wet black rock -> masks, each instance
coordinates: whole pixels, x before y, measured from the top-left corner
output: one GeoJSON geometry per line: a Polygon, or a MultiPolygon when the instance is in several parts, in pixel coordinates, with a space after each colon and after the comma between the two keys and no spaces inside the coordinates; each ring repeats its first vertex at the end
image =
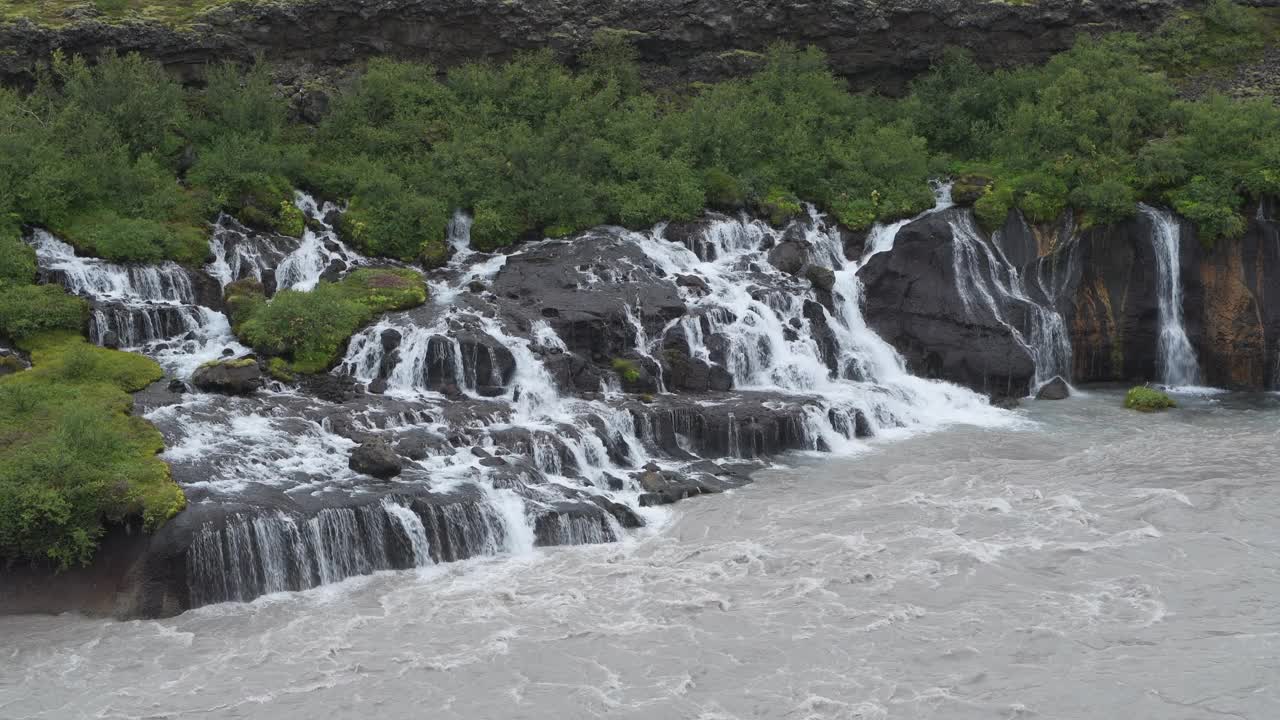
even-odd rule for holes
{"type": "Polygon", "coordinates": [[[800,241],[790,240],[785,240],[769,251],[768,258],[769,263],[782,272],[793,275],[799,274],[809,260],[808,246],[800,241]]]}
{"type": "Polygon", "coordinates": [[[993,396],[989,399],[992,406],[1007,410],[1013,410],[1018,408],[1022,405],[1020,398],[1012,396],[993,396]]]}
{"type": "Polygon", "coordinates": [[[509,312],[548,321],[569,350],[596,363],[606,363],[633,350],[637,321],[650,337],[658,335],[669,322],[687,311],[676,284],[639,246],[624,239],[617,231],[605,228],[589,231],[568,240],[540,243],[510,257],[492,281],[491,290],[509,312]]]}
{"type": "Polygon", "coordinates": [[[218,361],[203,364],[193,373],[191,379],[193,385],[203,391],[235,395],[244,395],[252,393],[262,387],[264,380],[263,375],[257,361],[251,358],[245,358],[240,360],[218,361]]]}
{"type": "Polygon", "coordinates": [[[343,403],[349,401],[359,394],[359,390],[356,380],[348,376],[328,373],[301,376],[300,383],[311,395],[331,403],[343,403]]]}
{"type": "Polygon", "coordinates": [[[166,388],[171,392],[180,394],[188,392],[189,390],[188,386],[183,381],[176,379],[171,379],[166,388]]]}
{"type": "Polygon", "coordinates": [[[613,516],[623,528],[631,529],[645,526],[645,522],[636,512],[626,505],[599,495],[591,495],[588,499],[613,516]]]}
{"type": "Polygon", "coordinates": [[[385,354],[390,353],[398,348],[402,341],[402,334],[397,330],[392,327],[381,332],[379,336],[379,340],[385,354]]]}
{"type": "Polygon", "coordinates": [[[833,289],[835,281],[835,275],[833,270],[819,265],[811,264],[807,264],[802,270],[801,274],[812,283],[815,288],[822,291],[829,292],[833,289]]]}
{"type": "Polygon", "coordinates": [[[1036,395],[1036,400],[1060,400],[1067,399],[1070,395],[1070,388],[1067,382],[1061,377],[1055,377],[1040,388],[1036,395]]]}
{"type": "Polygon", "coordinates": [[[103,347],[111,349],[119,349],[121,346],[121,342],[118,334],[113,331],[108,331],[100,337],[100,343],[103,347]]]}
{"type": "MultiPolygon", "coordinates": [[[[858,272],[864,286],[865,316],[871,328],[900,352],[915,375],[948,380],[992,395],[1026,395],[1036,368],[1028,351],[1011,333],[1010,328],[980,303],[966,303],[959,290],[954,275],[954,246],[950,222],[956,213],[968,213],[966,209],[957,208],[926,216],[903,227],[896,236],[893,252],[877,253],[858,272]]],[[[1024,324],[1013,307],[1007,320],[1016,327],[1024,324]]]]}
{"type": "Polygon", "coordinates": [[[400,474],[403,469],[403,462],[396,453],[384,440],[373,440],[362,444],[352,451],[348,465],[353,471],[381,479],[388,479],[400,474]]]}

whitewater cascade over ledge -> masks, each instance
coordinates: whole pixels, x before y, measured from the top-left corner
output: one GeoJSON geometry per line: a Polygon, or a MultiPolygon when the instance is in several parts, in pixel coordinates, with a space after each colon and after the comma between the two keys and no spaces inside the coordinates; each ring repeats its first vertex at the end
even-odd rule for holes
{"type": "MultiPolygon", "coordinates": [[[[572,239],[528,243],[503,256],[474,252],[469,245],[469,219],[460,213],[450,224],[451,262],[423,277],[432,294],[425,307],[385,315],[356,335],[332,372],[291,386],[272,381],[252,396],[236,397],[172,388],[139,395],[138,407],[166,436],[165,458],[189,497],[189,509],[160,531],[180,559],[176,609],[322,585],[356,575],[556,545],[610,542],[667,522],[669,501],[739,486],[765,459],[787,450],[856,453],[873,438],[890,439],[954,424],[1006,425],[1015,419],[972,390],[911,375],[899,354],[867,326],[857,270],[875,253],[888,252],[905,221],[872,229],[862,256],[848,260],[839,228],[815,211],[779,231],[754,219],[709,215],[700,222],[640,232],[601,227],[572,239]],[[405,460],[405,470],[392,481],[375,481],[348,468],[350,451],[365,442],[384,442],[405,460]],[[769,261],[782,250],[795,253],[803,266],[785,273],[769,261]]],[[[271,289],[307,289],[359,266],[379,265],[342,245],[331,225],[338,208],[297,195],[309,227],[301,239],[253,232],[225,216],[217,220],[210,243],[213,262],[200,272],[173,265],[122,266],[82,257],[45,232],[32,236],[42,270],[94,305],[94,338],[154,356],[173,379],[185,382],[203,361],[251,354],[236,342],[221,306],[221,290],[238,279],[255,278],[271,289]]],[[[951,206],[945,188],[933,213],[951,206]]],[[[1008,294],[1018,293],[1014,277],[1005,281],[1008,294]]]]}

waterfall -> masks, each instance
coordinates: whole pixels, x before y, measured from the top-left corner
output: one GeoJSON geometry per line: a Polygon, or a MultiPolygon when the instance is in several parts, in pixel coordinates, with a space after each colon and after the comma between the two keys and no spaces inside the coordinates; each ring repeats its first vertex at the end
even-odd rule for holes
{"type": "Polygon", "coordinates": [[[296,249],[281,259],[275,270],[276,288],[306,291],[313,289],[326,272],[343,273],[358,265],[367,264],[368,260],[342,243],[328,219],[341,209],[331,203],[318,204],[314,197],[296,190],[294,203],[308,221],[300,244],[296,249]]]}
{"type": "Polygon", "coordinates": [[[1201,381],[1197,356],[1186,333],[1183,316],[1180,253],[1181,237],[1179,221],[1172,212],[1140,204],[1139,208],[1152,224],[1152,243],[1156,258],[1158,304],[1160,327],[1158,354],[1160,366],[1160,381],[1170,387],[1195,386],[1201,381]]]}
{"type": "Polygon", "coordinates": [[[224,315],[199,304],[190,272],[173,261],[152,265],[110,263],[99,259],[78,256],[70,245],[41,230],[35,230],[27,241],[35,250],[40,268],[69,291],[88,300],[92,307],[89,326],[89,338],[92,342],[146,352],[177,376],[186,377],[203,362],[220,357],[228,350],[237,355],[249,352],[236,342],[224,315]]]}
{"type": "MultiPolygon", "coordinates": [[[[193,393],[145,412],[167,440],[163,458],[191,498],[185,551],[186,591],[190,606],[303,590],[358,575],[494,555],[522,555],[539,546],[612,542],[670,512],[658,506],[684,497],[727,489],[746,480],[724,460],[761,459],[784,451],[859,452],[869,436],[888,438],[954,423],[1000,424],[1010,417],[970,390],[910,375],[902,357],[865,322],[858,271],[866,257],[890,250],[905,221],[873,228],[863,258],[847,260],[840,227],[814,209],[781,231],[750,217],[707,216],[679,243],[667,238],[667,225],[643,233],[604,227],[577,241],[550,240],[491,255],[470,248],[470,217],[457,212],[448,225],[449,262],[426,276],[432,300],[418,308],[384,315],[352,337],[331,376],[269,385],[246,397],[193,393]],[[390,481],[373,481],[350,467],[352,450],[372,440],[384,442],[401,458],[401,473],[390,481]],[[623,393],[612,359],[639,358],[653,382],[648,393],[623,393]],[[775,268],[770,255],[784,244],[806,263],[800,270],[775,268]]],[[[251,278],[272,290],[306,290],[369,262],[341,243],[333,226],[337,207],[298,192],[294,202],[308,220],[300,239],[253,231],[224,215],[212,227],[207,277],[173,264],[117,265],[82,257],[47,233],[32,236],[44,271],[93,303],[92,337],[103,343],[111,336],[153,357],[179,378],[212,357],[249,352],[235,343],[227,316],[199,303],[203,291],[251,278]]],[[[951,206],[943,187],[933,214],[951,206]]]]}
{"type": "MultiPolygon", "coordinates": [[[[1056,377],[1070,379],[1072,355],[1069,331],[1056,306],[1062,298],[1063,286],[1045,278],[1044,267],[1053,258],[1038,258],[1033,277],[1043,301],[1032,298],[1018,270],[1002,251],[997,237],[989,241],[983,238],[969,212],[952,213],[949,217],[953,246],[953,273],[966,315],[972,320],[980,310],[988,313],[1007,329],[1016,342],[1024,348],[1034,363],[1035,372],[1031,388],[1032,395],[1042,386],[1056,377]],[[1024,314],[1026,327],[1019,327],[1014,319],[1016,311],[1024,314]]],[[[1070,262],[1075,255],[1068,249],[1058,251],[1070,262]]]]}

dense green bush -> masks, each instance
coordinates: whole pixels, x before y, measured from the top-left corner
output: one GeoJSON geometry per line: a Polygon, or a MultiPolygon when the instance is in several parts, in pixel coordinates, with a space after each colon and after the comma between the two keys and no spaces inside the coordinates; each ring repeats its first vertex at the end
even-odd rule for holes
{"type": "Polygon", "coordinates": [[[334,96],[331,109],[315,129],[292,123],[266,65],[210,67],[201,90],[184,90],[156,65],[133,56],[108,56],[96,65],[56,56],[31,93],[0,92],[0,222],[46,225],[82,249],[120,260],[201,260],[203,224],[216,211],[229,211],[252,225],[298,235],[304,223],[291,202],[294,186],[351,202],[342,232],[368,254],[434,265],[447,259],[445,228],[455,209],[472,212],[474,246],[491,251],[528,236],[562,236],[603,222],[641,228],[663,219],[686,219],[706,207],[751,209],[780,223],[810,201],[855,228],[914,214],[932,203],[926,180],[941,174],[975,174],[991,179],[972,200],[983,223],[995,226],[1015,207],[1033,221],[1049,222],[1069,208],[1087,225],[1131,216],[1138,199],[1170,204],[1198,224],[1206,241],[1239,233],[1245,224],[1240,212],[1249,199],[1275,192],[1279,112],[1272,102],[1179,101],[1171,77],[1186,76],[1248,60],[1277,36],[1267,11],[1214,0],[1198,11],[1179,14],[1154,33],[1087,39],[1041,66],[986,72],[960,51],[949,51],[902,101],[850,93],[817,50],[778,46],[762,56],[762,69],[748,77],[659,94],[643,87],[628,33],[605,31],[573,71],[546,52],[522,55],[505,64],[468,64],[442,75],[428,65],[377,59],[334,96]]]}
{"type": "Polygon", "coordinates": [[[1239,101],[1216,97],[1194,102],[1178,101],[1169,75],[1245,60],[1272,37],[1258,11],[1215,0],[1203,12],[1179,16],[1148,38],[1119,33],[1099,40],[1086,40],[1042,66],[986,73],[962,52],[950,52],[932,73],[918,80],[900,110],[928,139],[932,151],[943,153],[955,171],[975,171],[995,180],[977,201],[976,210],[984,225],[999,226],[1013,207],[1034,221],[1050,222],[1068,207],[1079,211],[1085,224],[1114,221],[1132,215],[1138,199],[1168,204],[1196,223],[1205,242],[1242,233],[1246,223],[1241,211],[1248,199],[1276,193],[1280,186],[1280,111],[1271,100],[1239,101]]]}
{"type": "Polygon", "coordinates": [[[268,301],[261,300],[261,289],[248,284],[230,288],[229,298],[237,335],[260,354],[287,359],[289,368],[274,364],[278,371],[310,373],[321,372],[334,364],[353,333],[382,312],[407,308],[422,304],[427,296],[425,285],[420,275],[412,270],[387,269],[358,269],[337,283],[321,282],[311,291],[282,290],[268,301]]]}
{"type": "Polygon", "coordinates": [[[88,306],[82,299],[67,294],[62,287],[54,285],[24,285],[0,283],[0,336],[16,340],[22,340],[38,333],[55,330],[66,330],[78,332],[85,326],[88,316],[88,306]]]}
{"type": "Polygon", "coordinates": [[[164,445],[159,432],[147,422],[127,414],[132,404],[128,394],[162,377],[159,366],[142,356],[94,347],[75,334],[46,334],[29,338],[25,345],[32,353],[33,369],[0,378],[0,558],[28,560],[61,568],[90,561],[105,522],[118,522],[130,517],[141,517],[147,529],[156,527],[185,507],[185,498],[180,488],[172,482],[167,465],[155,457],[164,445]]]}
{"type": "Polygon", "coordinates": [[[36,276],[37,268],[35,254],[31,247],[19,239],[16,230],[7,233],[4,229],[0,227],[0,286],[6,283],[26,284],[33,282],[36,276]]]}
{"type": "Polygon", "coordinates": [[[1126,394],[1124,404],[1126,408],[1133,409],[1144,412],[1153,412],[1176,407],[1176,403],[1166,394],[1158,390],[1145,386],[1138,386],[1130,389],[1126,394]]]}

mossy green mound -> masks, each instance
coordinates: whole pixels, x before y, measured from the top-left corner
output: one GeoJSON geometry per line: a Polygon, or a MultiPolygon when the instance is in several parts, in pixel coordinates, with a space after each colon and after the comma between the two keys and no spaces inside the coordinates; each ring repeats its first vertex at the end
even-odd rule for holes
{"type": "Polygon", "coordinates": [[[293,373],[315,373],[328,369],[337,361],[348,339],[361,327],[372,321],[380,313],[414,307],[427,301],[427,291],[421,275],[414,271],[405,269],[358,269],[337,283],[321,281],[312,291],[283,290],[268,301],[262,295],[261,286],[254,283],[239,283],[228,287],[228,301],[238,337],[259,353],[274,358],[268,365],[274,376],[283,377],[293,373]]]}
{"type": "Polygon", "coordinates": [[[129,414],[133,403],[129,394],[162,377],[160,366],[143,356],[91,346],[80,336],[67,333],[48,333],[28,337],[22,345],[31,352],[33,368],[0,378],[0,558],[33,561],[63,567],[90,561],[105,523],[140,517],[148,530],[159,526],[186,506],[184,493],[171,479],[168,466],[156,456],[164,448],[161,434],[145,420],[129,414]]]}
{"type": "Polygon", "coordinates": [[[1154,412],[1176,407],[1176,403],[1165,393],[1146,386],[1137,386],[1126,392],[1124,407],[1144,412],[1154,412]]]}

